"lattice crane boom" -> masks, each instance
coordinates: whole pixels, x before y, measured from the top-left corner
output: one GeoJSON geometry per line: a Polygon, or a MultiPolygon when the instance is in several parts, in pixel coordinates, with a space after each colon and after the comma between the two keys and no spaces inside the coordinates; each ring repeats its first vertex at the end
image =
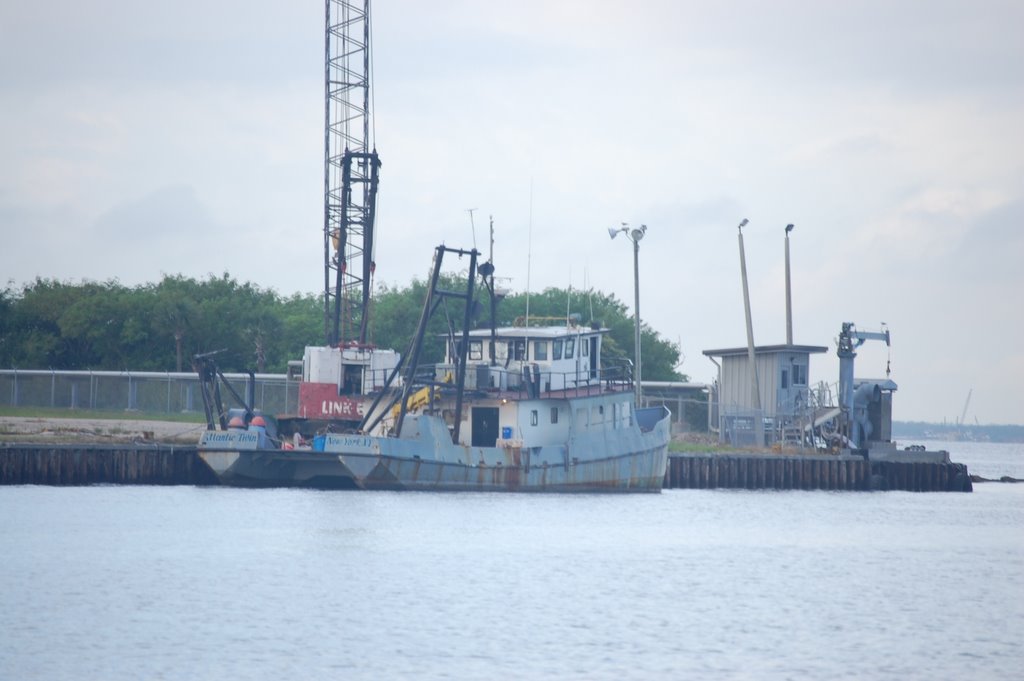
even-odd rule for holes
{"type": "Polygon", "coordinates": [[[327,345],[363,344],[367,342],[370,292],[372,287],[375,213],[380,161],[372,141],[370,81],[370,0],[326,0],[325,45],[324,224],[324,314],[325,336],[327,345]]]}

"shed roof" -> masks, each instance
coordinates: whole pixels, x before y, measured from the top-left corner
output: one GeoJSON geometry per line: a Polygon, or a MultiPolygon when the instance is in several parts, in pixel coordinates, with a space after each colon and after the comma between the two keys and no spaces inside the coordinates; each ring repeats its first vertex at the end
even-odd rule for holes
{"type": "MultiPolygon", "coordinates": [[[[755,346],[755,354],[805,353],[812,354],[819,354],[827,352],[829,348],[822,346],[817,346],[789,344],[773,345],[755,346]]],[[[745,345],[744,347],[734,348],[705,350],[701,353],[706,356],[713,357],[721,357],[743,355],[748,354],[748,349],[745,345]]]]}

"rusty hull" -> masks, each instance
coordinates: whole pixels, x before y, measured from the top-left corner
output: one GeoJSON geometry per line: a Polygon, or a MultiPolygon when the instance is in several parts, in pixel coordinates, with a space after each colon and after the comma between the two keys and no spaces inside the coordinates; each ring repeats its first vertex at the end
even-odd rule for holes
{"type": "Polygon", "coordinates": [[[660,407],[646,411],[650,427],[643,431],[639,426],[573,437],[566,443],[555,446],[527,447],[474,447],[452,444],[447,427],[440,418],[425,415],[413,417],[401,439],[355,435],[331,435],[326,438],[325,451],[335,452],[338,459],[353,475],[355,484],[362,489],[458,491],[565,492],[658,492],[662,489],[668,460],[669,423],[667,411],[660,407]]]}

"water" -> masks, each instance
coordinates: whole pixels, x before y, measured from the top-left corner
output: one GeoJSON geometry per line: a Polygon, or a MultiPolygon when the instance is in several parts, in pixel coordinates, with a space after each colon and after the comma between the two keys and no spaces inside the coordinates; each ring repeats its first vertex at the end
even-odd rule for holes
{"type": "Polygon", "coordinates": [[[997,480],[1003,476],[1009,476],[1019,480],[1024,480],[1024,443],[995,443],[963,441],[959,442],[930,440],[900,440],[899,447],[915,444],[923,445],[930,450],[944,450],[950,452],[951,461],[967,464],[969,473],[993,480],[997,480]]]}
{"type": "MultiPolygon", "coordinates": [[[[1024,665],[1024,485],[976,484],[974,494],[771,492],[676,490],[641,496],[371,493],[171,487],[0,488],[0,678],[5,679],[551,679],[772,679],[847,678],[853,679],[1018,678],[1024,665]]],[[[979,459],[1018,461],[1000,445],[976,445],[979,459]]]]}

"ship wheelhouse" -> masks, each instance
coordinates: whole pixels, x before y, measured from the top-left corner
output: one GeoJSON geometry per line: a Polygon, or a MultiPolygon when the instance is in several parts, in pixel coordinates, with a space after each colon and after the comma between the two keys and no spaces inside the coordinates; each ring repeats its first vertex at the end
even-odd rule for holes
{"type": "MultiPolygon", "coordinates": [[[[460,431],[462,444],[472,447],[544,447],[566,442],[573,437],[631,427],[634,419],[630,365],[602,365],[601,350],[607,328],[570,325],[563,326],[531,327],[509,327],[472,330],[468,335],[465,388],[468,404],[462,415],[460,431]]],[[[437,368],[439,381],[444,379],[441,373],[454,372],[460,349],[457,341],[448,345],[445,363],[437,368]]],[[[440,406],[450,425],[454,413],[446,403],[440,406]]]]}
{"type": "MultiPolygon", "coordinates": [[[[599,386],[604,378],[615,381],[628,377],[628,372],[622,372],[623,367],[611,368],[605,373],[601,361],[602,340],[609,329],[568,325],[563,327],[505,327],[494,329],[493,336],[490,329],[470,330],[467,353],[467,387],[471,389],[495,389],[515,392],[525,387],[536,393],[546,393],[599,386]]],[[[457,341],[447,347],[446,364],[452,366],[460,349],[457,341]]]]}

